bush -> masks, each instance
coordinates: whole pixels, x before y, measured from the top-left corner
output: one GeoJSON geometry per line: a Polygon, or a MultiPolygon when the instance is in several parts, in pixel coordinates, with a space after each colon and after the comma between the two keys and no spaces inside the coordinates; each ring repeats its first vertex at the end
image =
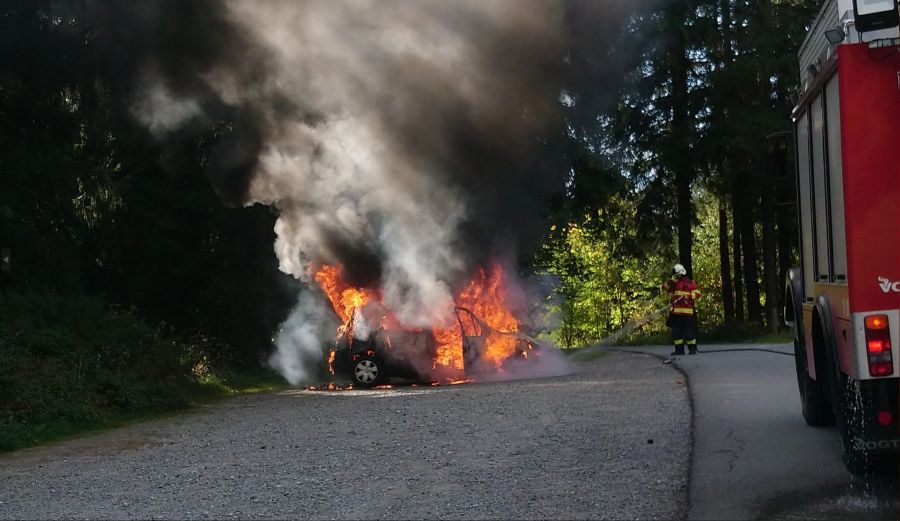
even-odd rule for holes
{"type": "Polygon", "coordinates": [[[189,363],[181,362],[186,347],[156,328],[145,323],[131,311],[108,306],[102,299],[91,297],[71,297],[35,292],[0,293],[0,390],[0,450],[9,450],[38,441],[57,428],[68,425],[91,424],[151,411],[170,409],[185,404],[195,380],[192,376],[189,363]]]}

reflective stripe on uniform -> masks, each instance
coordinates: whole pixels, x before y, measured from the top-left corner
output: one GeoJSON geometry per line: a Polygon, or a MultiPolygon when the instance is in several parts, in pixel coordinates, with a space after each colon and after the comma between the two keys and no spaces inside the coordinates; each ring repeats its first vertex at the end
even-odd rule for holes
{"type": "Polygon", "coordinates": [[[677,308],[673,308],[672,312],[673,314],[682,315],[692,315],[693,313],[693,308],[685,308],[675,307],[677,308]]]}

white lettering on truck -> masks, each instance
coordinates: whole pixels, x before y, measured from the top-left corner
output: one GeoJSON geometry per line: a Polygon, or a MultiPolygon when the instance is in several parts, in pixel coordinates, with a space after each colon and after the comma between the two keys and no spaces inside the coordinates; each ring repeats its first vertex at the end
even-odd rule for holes
{"type": "Polygon", "coordinates": [[[885,293],[895,292],[900,293],[900,281],[892,281],[887,278],[881,277],[879,275],[878,279],[881,290],[885,293]]]}
{"type": "Polygon", "coordinates": [[[871,441],[868,441],[858,437],[853,438],[853,450],[857,451],[876,450],[880,450],[897,449],[900,445],[900,439],[871,441]]]}

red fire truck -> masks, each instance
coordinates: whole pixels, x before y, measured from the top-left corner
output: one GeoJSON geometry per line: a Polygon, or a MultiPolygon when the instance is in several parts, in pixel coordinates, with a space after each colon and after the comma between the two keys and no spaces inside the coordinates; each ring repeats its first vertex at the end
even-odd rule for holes
{"type": "Polygon", "coordinates": [[[800,236],[801,266],[789,271],[786,282],[785,321],[795,330],[795,357],[803,418],[812,426],[836,424],[840,434],[844,462],[852,473],[864,472],[873,461],[898,452],[898,396],[900,312],[900,42],[897,27],[897,0],[828,0],[822,7],[800,51],[801,97],[792,116],[795,125],[798,217],[800,236]]]}

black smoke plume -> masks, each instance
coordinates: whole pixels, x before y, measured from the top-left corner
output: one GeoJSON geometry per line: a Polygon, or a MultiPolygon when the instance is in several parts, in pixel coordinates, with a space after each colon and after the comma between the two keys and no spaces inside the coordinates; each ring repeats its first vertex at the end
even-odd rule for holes
{"type": "Polygon", "coordinates": [[[408,326],[425,326],[444,320],[458,285],[494,257],[512,258],[536,245],[543,232],[545,201],[564,190],[573,112],[608,73],[600,63],[623,18],[625,1],[481,0],[175,0],[103,1],[60,2],[60,11],[81,13],[96,24],[84,37],[104,40],[126,84],[136,91],[129,109],[157,134],[198,121],[226,123],[207,163],[207,173],[225,204],[233,205],[268,204],[279,209],[275,249],[282,271],[306,281],[310,264],[340,264],[352,283],[381,288],[385,304],[408,326]]]}

